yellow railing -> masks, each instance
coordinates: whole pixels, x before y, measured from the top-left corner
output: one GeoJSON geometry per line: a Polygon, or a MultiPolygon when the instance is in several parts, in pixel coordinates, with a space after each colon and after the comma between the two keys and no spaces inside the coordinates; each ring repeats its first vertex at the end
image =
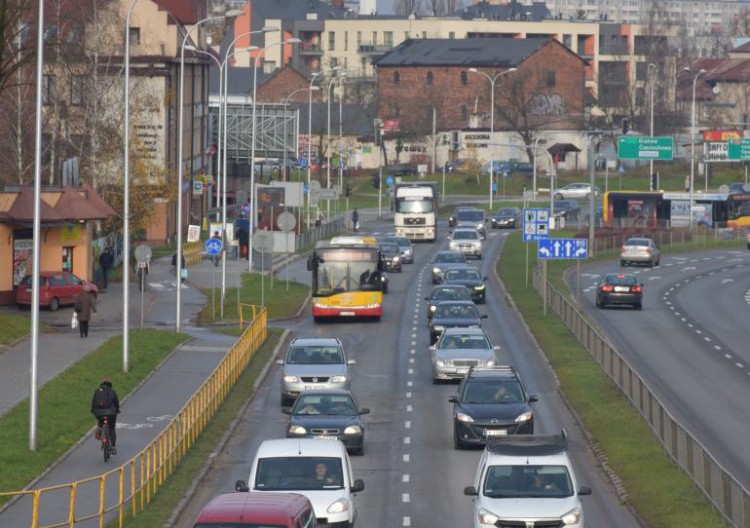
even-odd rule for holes
{"type": "Polygon", "coordinates": [[[201,261],[202,256],[201,252],[202,248],[202,242],[189,242],[183,244],[183,253],[185,260],[186,267],[187,266],[198,263],[201,261]]]}
{"type": "Polygon", "coordinates": [[[248,327],[218,365],[161,433],[139,453],[122,465],[103,474],[79,481],[30,490],[0,493],[0,497],[14,497],[18,500],[30,502],[24,507],[31,510],[30,528],[76,527],[76,523],[96,519],[100,528],[116,518],[122,528],[126,512],[135,517],[145,509],[158,489],[164,484],[214,415],[254,354],[267,338],[267,310],[261,306],[252,306],[253,318],[248,321],[248,327]],[[49,512],[45,510],[41,520],[40,513],[46,497],[59,499],[60,494],[67,494],[68,511],[49,512]],[[85,508],[77,502],[80,497],[98,496],[96,508],[85,508]],[[61,518],[55,519],[47,518],[58,513],[61,518]]]}

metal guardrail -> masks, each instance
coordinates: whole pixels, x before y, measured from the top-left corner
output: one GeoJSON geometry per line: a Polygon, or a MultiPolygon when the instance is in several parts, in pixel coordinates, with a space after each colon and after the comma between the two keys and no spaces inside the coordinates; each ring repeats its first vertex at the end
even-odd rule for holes
{"type": "Polygon", "coordinates": [[[323,222],[319,225],[313,226],[296,237],[296,243],[295,252],[299,252],[304,248],[314,245],[317,241],[333,237],[337,233],[345,229],[346,225],[346,215],[341,213],[328,222],[323,222]]]}
{"type": "Polygon", "coordinates": [[[267,312],[264,306],[256,306],[252,308],[253,318],[244,332],[213,371],[161,433],[144,449],[122,465],[106,473],[83,480],[36,489],[0,493],[0,497],[9,497],[29,501],[31,528],[75,527],[80,522],[96,520],[100,527],[115,520],[121,528],[127,515],[134,517],[143,512],[155,494],[167,481],[221,405],[254,354],[267,338],[267,312]],[[60,494],[65,494],[70,508],[66,511],[60,511],[60,520],[40,520],[40,509],[47,497],[59,498],[60,494]],[[84,496],[98,496],[98,507],[93,511],[84,511],[77,504],[77,497],[84,496]]]}
{"type": "MultiPolygon", "coordinates": [[[[644,419],[669,455],[688,475],[714,506],[732,526],[750,528],[750,492],[725,468],[712,455],[668,410],[638,373],[606,338],[592,325],[581,311],[547,280],[546,287],[547,304],[577,338],[644,419]]],[[[538,269],[533,275],[534,288],[541,294],[543,277],[538,269]]]]}

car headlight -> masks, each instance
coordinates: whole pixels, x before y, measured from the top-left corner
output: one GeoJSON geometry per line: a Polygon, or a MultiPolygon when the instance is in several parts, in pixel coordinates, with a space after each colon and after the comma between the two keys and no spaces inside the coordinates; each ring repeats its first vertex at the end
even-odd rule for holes
{"type": "Polygon", "coordinates": [[[457,411],[456,414],[456,419],[462,422],[470,423],[474,422],[473,418],[469,415],[461,411],[457,411]]]}
{"type": "Polygon", "coordinates": [[[305,427],[298,425],[290,425],[289,428],[289,434],[302,435],[306,435],[307,431],[305,427]]]}
{"type": "Polygon", "coordinates": [[[564,525],[568,525],[579,524],[582,520],[582,514],[580,510],[576,508],[563,515],[561,519],[564,525]]]}
{"type": "Polygon", "coordinates": [[[361,426],[357,425],[351,425],[353,426],[349,426],[344,429],[344,434],[361,434],[362,430],[361,426]]]}
{"type": "Polygon", "coordinates": [[[458,243],[454,241],[451,241],[449,244],[449,248],[453,249],[454,248],[458,247],[458,243]]]}
{"type": "Polygon", "coordinates": [[[434,312],[433,313],[436,311],[437,307],[436,305],[431,305],[429,308],[430,312],[434,312]]]}
{"type": "Polygon", "coordinates": [[[521,423],[526,422],[532,419],[533,415],[532,411],[528,411],[516,417],[515,422],[517,423],[521,423]]]}
{"type": "Polygon", "coordinates": [[[437,365],[435,366],[443,367],[447,364],[446,363],[443,359],[436,359],[435,364],[437,365]]]}
{"type": "Polygon", "coordinates": [[[393,258],[393,262],[398,262],[400,261],[400,257],[396,256],[393,258]]]}
{"type": "Polygon", "coordinates": [[[437,267],[434,267],[432,271],[433,274],[438,275],[441,273],[441,269],[437,267]]]}
{"type": "Polygon", "coordinates": [[[495,365],[495,361],[491,359],[485,361],[485,366],[490,367],[494,366],[495,365]]]}
{"type": "Polygon", "coordinates": [[[477,291],[481,291],[485,290],[485,285],[483,284],[481,284],[476,286],[473,288],[477,291]]]}
{"type": "Polygon", "coordinates": [[[299,377],[298,376],[290,375],[286,375],[282,378],[285,383],[299,383],[300,381],[299,377]]]}
{"type": "Polygon", "coordinates": [[[440,325],[436,325],[432,327],[432,330],[436,332],[441,332],[445,331],[445,326],[440,325]]]}
{"type": "Polygon", "coordinates": [[[478,223],[480,224],[477,224],[476,228],[477,230],[481,230],[484,229],[484,225],[482,223],[478,223]]]}
{"type": "Polygon", "coordinates": [[[331,504],[327,509],[327,513],[339,513],[344,512],[349,510],[349,502],[346,498],[341,498],[331,504]]]}
{"type": "Polygon", "coordinates": [[[499,517],[481,507],[477,515],[477,520],[480,524],[494,526],[500,519],[499,517]]]}
{"type": "Polygon", "coordinates": [[[334,383],[342,383],[346,382],[347,378],[347,376],[343,375],[336,375],[331,377],[331,382],[334,383]]]}

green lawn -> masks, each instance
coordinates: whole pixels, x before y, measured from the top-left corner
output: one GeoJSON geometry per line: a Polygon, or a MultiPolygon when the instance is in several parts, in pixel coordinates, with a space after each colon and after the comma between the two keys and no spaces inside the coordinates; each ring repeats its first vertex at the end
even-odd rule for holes
{"type": "Polygon", "coordinates": [[[0,345],[9,345],[17,341],[30,333],[31,323],[31,319],[29,315],[4,313],[0,314],[0,345]]]}

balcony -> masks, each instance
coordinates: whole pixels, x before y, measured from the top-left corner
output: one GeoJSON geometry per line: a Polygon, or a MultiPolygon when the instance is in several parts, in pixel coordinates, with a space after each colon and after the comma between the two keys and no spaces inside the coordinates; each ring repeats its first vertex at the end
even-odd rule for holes
{"type": "Polygon", "coordinates": [[[323,56],[323,49],[319,43],[309,42],[301,42],[298,47],[300,55],[306,55],[323,56]]]}
{"type": "Polygon", "coordinates": [[[389,51],[393,48],[393,44],[379,44],[375,43],[361,42],[358,46],[358,53],[365,55],[381,55],[389,51]]]}

